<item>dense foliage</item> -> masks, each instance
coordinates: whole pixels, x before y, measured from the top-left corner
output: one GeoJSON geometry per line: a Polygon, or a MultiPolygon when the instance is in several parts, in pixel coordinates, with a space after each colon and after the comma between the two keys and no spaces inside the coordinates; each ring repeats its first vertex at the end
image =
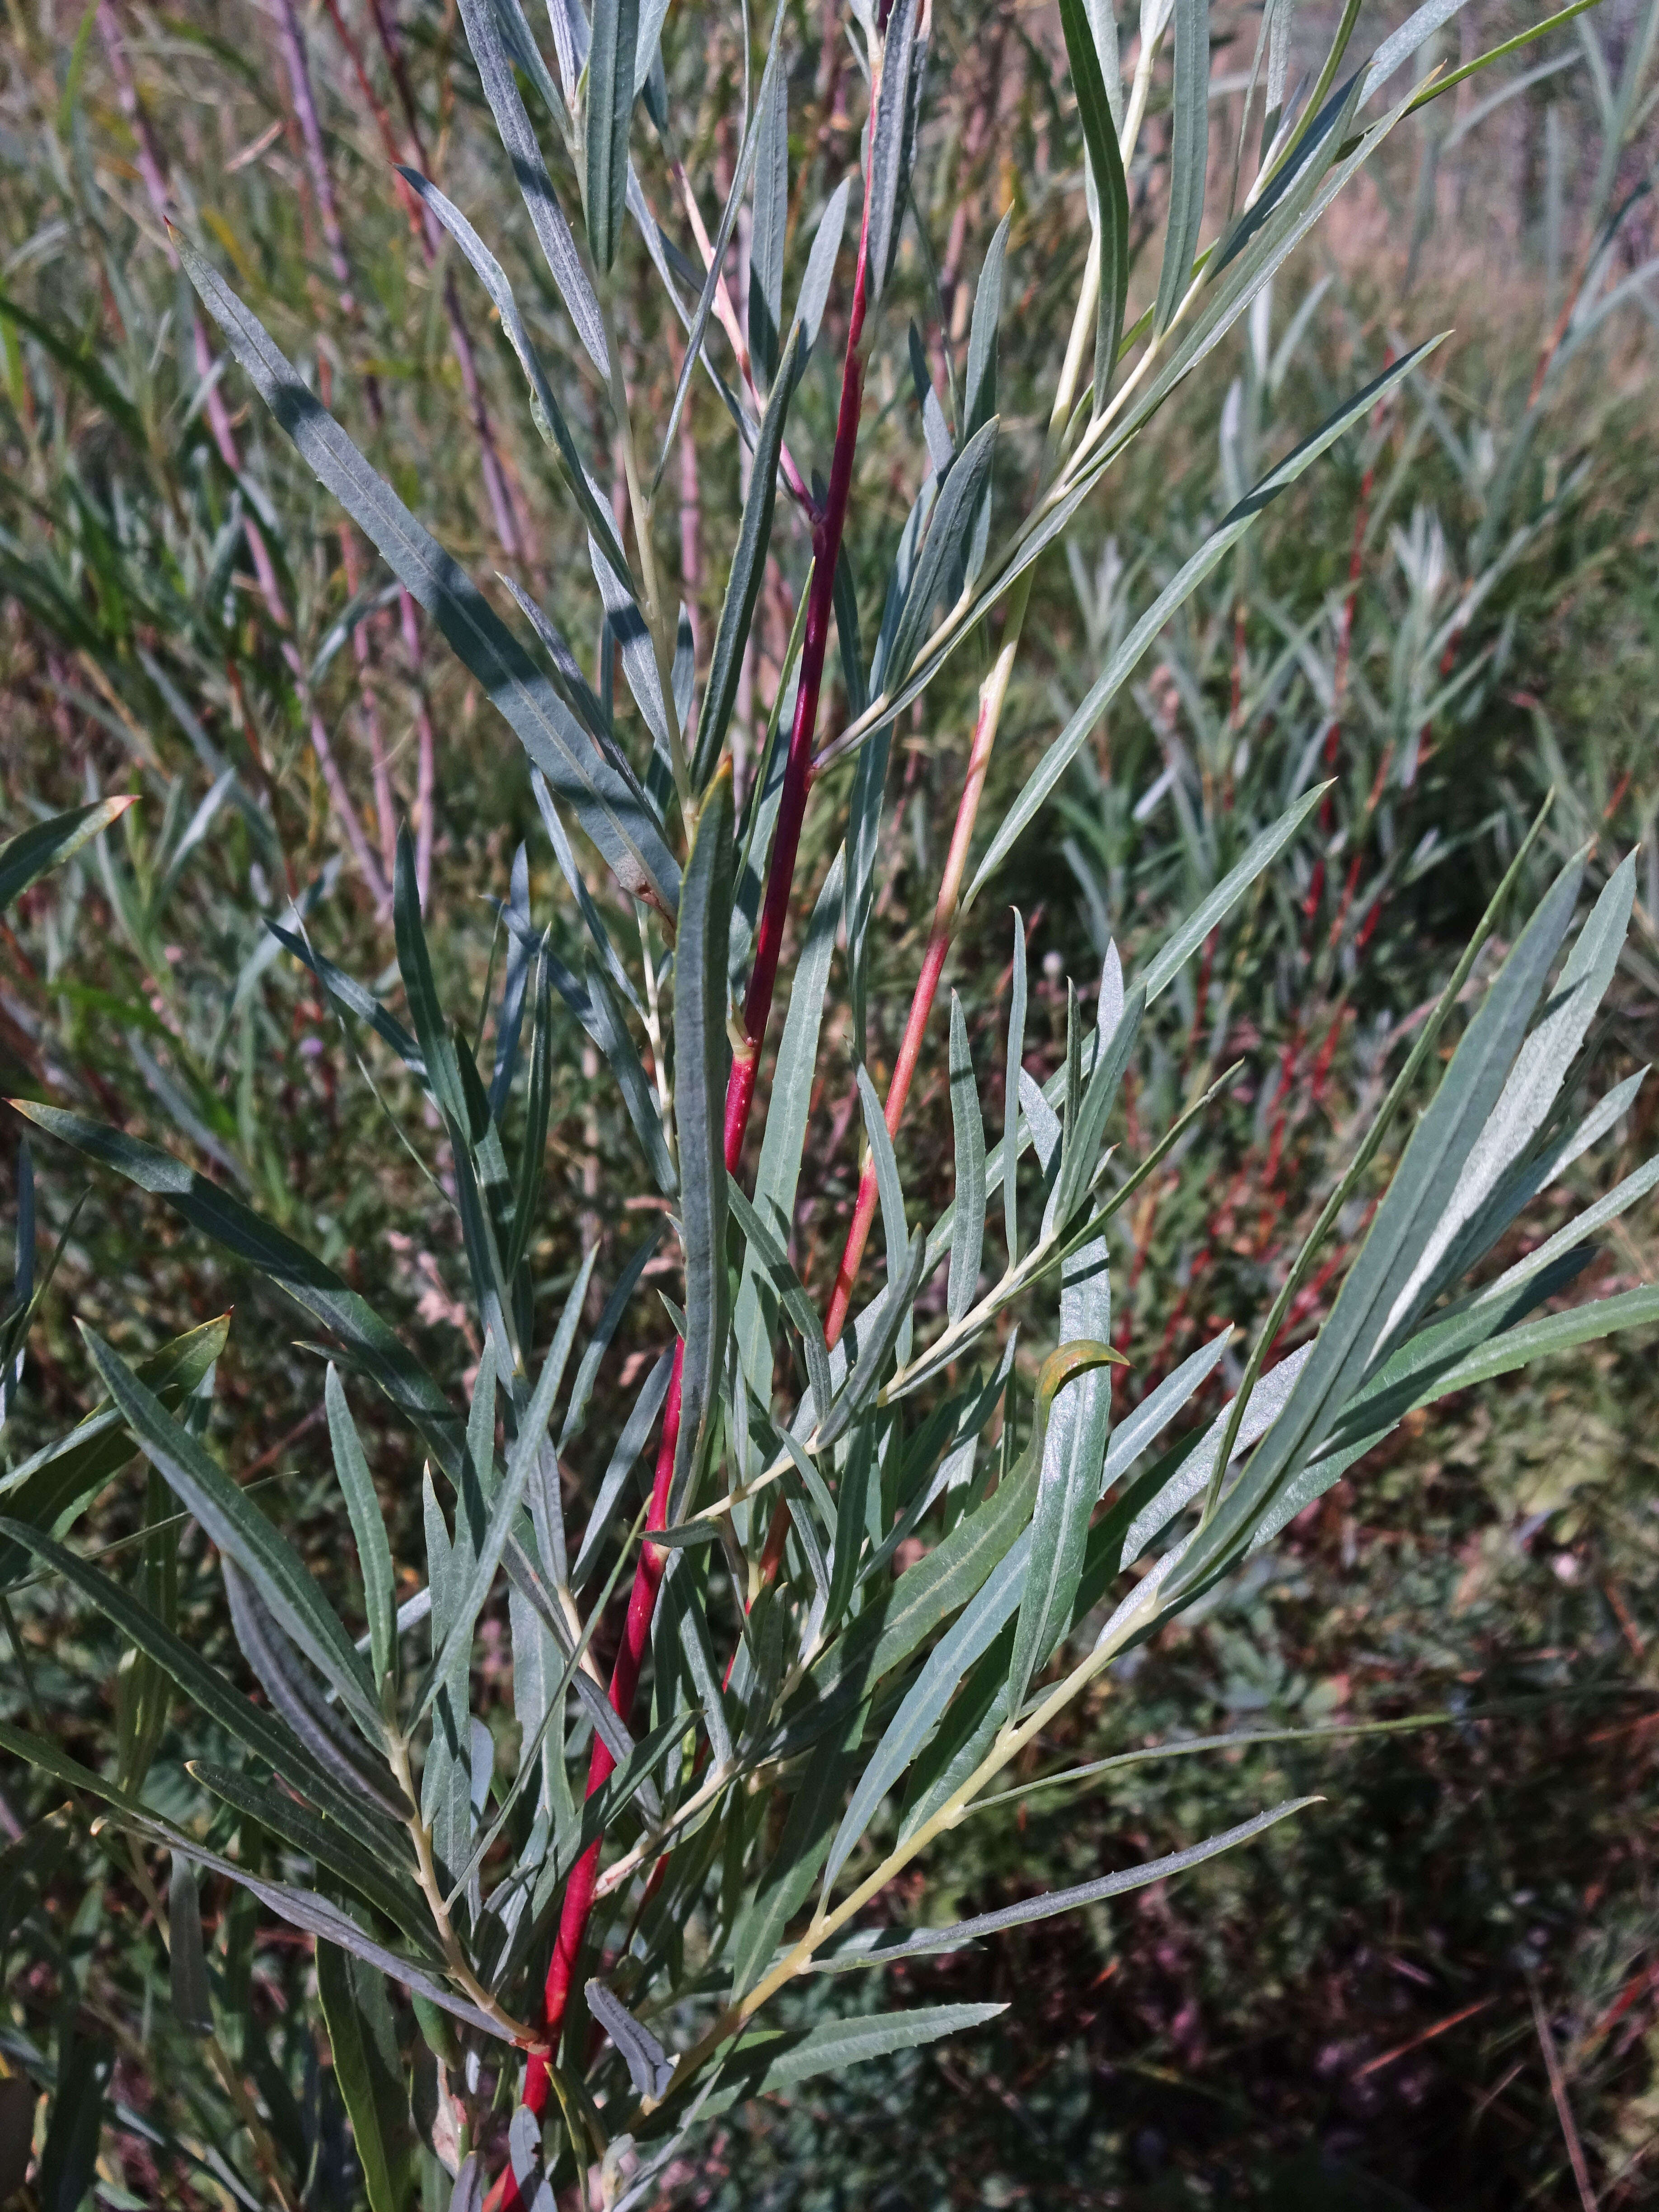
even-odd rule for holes
{"type": "MultiPolygon", "coordinates": [[[[1659,1316],[1630,1236],[1659,1162],[1603,1163],[1638,1124],[1659,860],[1643,726],[1566,758],[1523,656],[1632,533],[1592,433],[1630,371],[1613,349],[1652,270],[1628,259],[1658,8],[1479,36],[1443,102],[1445,5],[1367,47],[1356,21],[1173,7],[947,27],[925,7],[766,26],[555,3],[550,58],[514,0],[438,19],[274,15],[279,93],[216,24],[130,21],[101,0],[37,82],[21,40],[6,154],[40,195],[0,303],[18,471],[0,554],[15,604],[8,683],[43,800],[0,858],[20,1121],[17,1283],[4,1321],[7,1754],[19,1765],[1,1927],[17,1959],[0,2177],[37,2201],[501,2203],[791,2201],[803,2187],[950,2198],[970,2148],[913,2149],[912,2052],[952,2036],[942,2068],[1042,2033],[973,1977],[997,1940],[1206,1864],[1301,1862],[1303,1961],[1334,1921],[1308,1753],[1250,1754],[1248,1789],[1179,1786],[1217,1692],[1181,1678],[1197,1638],[1230,1713],[1271,1711],[1296,1742],[1345,1720],[1316,1540],[1334,1503],[1391,1462],[1428,1613],[1505,1608],[1504,1583],[1410,1476],[1428,1405],[1659,1316]],[[1398,192],[1397,126],[1419,131],[1411,281],[1458,140],[1580,61],[1598,155],[1567,179],[1559,105],[1544,116],[1542,327],[1506,413],[1460,430],[1432,344],[1334,339],[1322,313],[1369,319],[1367,280],[1310,274],[1304,244],[1369,161],[1398,192]],[[210,197],[195,120],[165,144],[139,68],[275,108],[275,132],[219,135],[210,197]],[[1129,1840],[1073,1853],[1043,1809],[1104,1789],[1129,1840]],[[839,2076],[883,2060],[898,2127],[885,2171],[839,2076]],[[1220,495],[1167,500],[1170,458],[1214,423],[1220,495]],[[395,160],[406,230],[350,227],[380,152],[395,160]],[[66,298],[10,288],[72,237],[66,298]],[[1498,708],[1530,717],[1528,741],[1480,761],[1498,708]]],[[[1429,1722],[1501,1758],[1480,1716],[1624,1695],[1646,1648],[1620,1566],[1539,1674],[1478,1667],[1429,1722]]],[[[1171,2124],[1039,2061],[1049,2116],[991,2163],[1036,2196],[1155,2173],[1171,2124]]],[[[1553,2145],[1532,2170],[1591,2185],[1537,1976],[1521,1960],[1553,2145]]],[[[1185,2006],[1164,2024],[1170,2094],[1201,2065],[1185,2006]]],[[[1596,2148],[1607,2188],[1636,2186],[1643,2141],[1596,2148]]],[[[1639,1974],[1603,2010],[1592,2044],[1644,2002],[1639,1974]]],[[[1292,2132],[1276,2181],[1293,2191],[1316,2153],[1292,2132]]],[[[1099,2008],[1059,1972],[1050,2019],[1099,2008]]]]}

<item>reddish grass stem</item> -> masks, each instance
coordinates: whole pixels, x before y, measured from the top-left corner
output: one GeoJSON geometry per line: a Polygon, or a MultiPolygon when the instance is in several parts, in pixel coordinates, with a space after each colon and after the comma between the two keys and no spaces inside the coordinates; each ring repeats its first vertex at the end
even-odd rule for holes
{"type": "MultiPolygon", "coordinates": [[[[295,643],[272,557],[258,520],[247,513],[241,526],[262,602],[281,639],[280,651],[307,717],[311,741],[336,818],[377,908],[389,905],[388,887],[351,800],[324,722],[314,703],[303,661],[295,643]]],[[[171,191],[160,147],[141,100],[126,52],[122,26],[112,0],[100,0],[97,20],[116,87],[118,103],[137,138],[139,169],[153,208],[162,226],[169,261],[179,266],[171,236],[171,191]]],[[[214,357],[199,308],[192,307],[191,332],[194,365],[208,392],[204,411],[220,459],[234,477],[240,475],[240,458],[222,390],[211,375],[214,357]]]]}
{"type": "MultiPolygon", "coordinates": [[[[979,803],[996,734],[1003,693],[994,683],[981,689],[968,768],[926,950],[884,1105],[884,1119],[890,1135],[896,1134],[907,1102],[933,1007],[957,924],[962,887],[979,803]]],[[[866,1150],[854,1210],[837,1273],[826,1324],[826,1340],[833,1347],[845,1326],[858,1272],[876,1210],[878,1189],[874,1157],[866,1150]]]]}

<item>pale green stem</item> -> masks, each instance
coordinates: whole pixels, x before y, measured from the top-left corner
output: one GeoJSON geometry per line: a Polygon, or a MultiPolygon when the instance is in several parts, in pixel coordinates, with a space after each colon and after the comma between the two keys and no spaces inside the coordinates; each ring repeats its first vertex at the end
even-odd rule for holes
{"type": "Polygon", "coordinates": [[[1018,1725],[1004,1728],[984,1760],[945,1802],[834,1909],[817,1912],[805,1932],[787,1954],[744,1997],[728,2008],[677,2065],[673,2086],[690,2079],[719,2045],[738,2033],[771,1997],[808,1967],[816,1952],[911,1863],[938,1836],[954,1827],[966,1815],[977,1792],[1015,1759],[1098,1675],[1128,1640],[1146,1626],[1145,1616],[1158,1595],[1158,1584],[1149,1577],[1141,1604],[1131,1603],[1112,1630],[1018,1725]]]}
{"type": "MultiPolygon", "coordinates": [[[[430,1831],[416,1811],[405,1822],[415,1850],[416,1878],[428,1903],[448,1974],[474,2005],[489,2017],[507,2039],[526,2051],[545,2051],[546,2046],[538,2032],[510,2014],[477,1977],[455,1933],[432,1851],[430,1831]]],[[[391,1735],[387,1749],[394,1774],[411,1807],[419,1803],[405,1741],[391,1735]]]]}

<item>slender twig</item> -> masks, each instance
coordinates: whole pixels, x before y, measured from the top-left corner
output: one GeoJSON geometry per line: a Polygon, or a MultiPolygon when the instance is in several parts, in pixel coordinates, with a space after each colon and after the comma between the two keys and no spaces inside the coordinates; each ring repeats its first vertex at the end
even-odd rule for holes
{"type": "Polygon", "coordinates": [[[1583,2212],[1597,2212],[1597,2202],[1550,2026],[1535,1984],[1528,1976],[1528,1991],[1535,2030],[1546,2066],[1550,2088],[1583,2212]]]}
{"type": "MultiPolygon", "coordinates": [[[[447,1971],[474,2005],[490,2018],[505,2038],[522,2048],[538,2051],[541,2042],[537,2031],[507,2012],[476,1976],[453,1926],[443,1882],[434,1859],[430,1830],[416,1812],[405,1822],[416,1857],[415,1873],[433,1917],[434,1930],[443,1952],[447,1971]]],[[[418,1803],[419,1792],[412,1773],[407,1743],[395,1735],[389,1735],[386,1747],[391,1768],[410,1805],[418,1803]]]]}

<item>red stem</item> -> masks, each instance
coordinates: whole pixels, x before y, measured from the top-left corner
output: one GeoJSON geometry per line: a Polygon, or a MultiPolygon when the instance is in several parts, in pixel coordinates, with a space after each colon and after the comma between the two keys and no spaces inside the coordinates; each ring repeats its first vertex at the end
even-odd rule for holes
{"type": "MultiPolygon", "coordinates": [[[[728,1171],[736,1172],[745,1138],[778,970],[807,799],[823,674],[833,618],[834,580],[850,494],[865,375],[862,341],[867,307],[867,192],[844,356],[842,388],[828,493],[813,530],[814,557],[796,703],[774,844],[744,1015],[744,1042],[733,1059],[726,1102],[724,1148],[728,1171]]],[[[579,1862],[567,1885],[555,1947],[544,1986],[542,2024],[549,2052],[556,2052],[594,1898],[602,1842],[596,1841],[579,1862]]],[[[611,1705],[626,1724],[629,1720],[666,1555],[648,1540],[643,1544],[630,1596],[623,1641],[614,1666],[610,1691],[611,1705]]],[[[684,1343],[676,1347],[646,1532],[662,1528],[678,1442],[684,1343]]],[[[522,2102],[538,2118],[544,2113],[550,2087],[549,2061],[538,2054],[527,2066],[522,2102]]],[[[508,2168],[490,2194],[492,2212],[522,2212],[522,2197],[508,2168]]],[[[614,1769],[611,1755],[596,1738],[586,1790],[592,1796],[614,1769]]]]}

